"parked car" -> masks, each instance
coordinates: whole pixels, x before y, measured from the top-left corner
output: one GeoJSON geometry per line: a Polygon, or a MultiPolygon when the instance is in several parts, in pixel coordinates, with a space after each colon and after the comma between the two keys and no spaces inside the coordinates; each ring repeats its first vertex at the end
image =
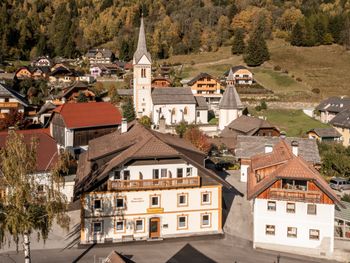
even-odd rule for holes
{"type": "Polygon", "coordinates": [[[331,179],[329,184],[332,189],[339,190],[339,191],[346,190],[350,189],[350,181],[348,179],[336,177],[336,178],[331,179]]]}

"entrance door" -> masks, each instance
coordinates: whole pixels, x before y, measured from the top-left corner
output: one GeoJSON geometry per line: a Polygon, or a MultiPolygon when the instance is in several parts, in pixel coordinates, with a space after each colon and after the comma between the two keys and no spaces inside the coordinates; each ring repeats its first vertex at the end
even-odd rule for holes
{"type": "Polygon", "coordinates": [[[151,218],[150,221],[150,238],[156,238],[160,237],[160,218],[151,218]]]}

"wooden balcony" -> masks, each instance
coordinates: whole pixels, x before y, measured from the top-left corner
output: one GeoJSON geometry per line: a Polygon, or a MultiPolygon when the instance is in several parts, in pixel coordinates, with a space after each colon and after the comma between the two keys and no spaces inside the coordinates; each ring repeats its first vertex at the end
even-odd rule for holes
{"type": "Polygon", "coordinates": [[[305,191],[297,190],[285,189],[281,189],[271,188],[269,192],[269,198],[272,199],[288,201],[298,201],[302,202],[319,203],[321,202],[321,193],[314,191],[305,191]]]}
{"type": "Polygon", "coordinates": [[[15,102],[0,102],[0,108],[17,108],[19,105],[19,103],[15,102]]]}
{"type": "Polygon", "coordinates": [[[108,181],[108,190],[117,191],[138,190],[161,189],[183,188],[186,187],[196,187],[200,186],[200,177],[189,177],[187,178],[176,178],[158,179],[136,180],[118,180],[108,181]]]}

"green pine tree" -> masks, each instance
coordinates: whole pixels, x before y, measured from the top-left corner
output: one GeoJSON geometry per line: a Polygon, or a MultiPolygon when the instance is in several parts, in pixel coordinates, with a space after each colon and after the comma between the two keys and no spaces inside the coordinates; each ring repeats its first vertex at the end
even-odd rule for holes
{"type": "Polygon", "coordinates": [[[248,41],[248,45],[245,51],[244,55],[244,59],[245,63],[249,66],[258,66],[262,64],[269,59],[270,56],[269,53],[266,42],[263,36],[264,30],[264,25],[261,20],[248,41]]]}
{"type": "Polygon", "coordinates": [[[123,104],[122,109],[123,113],[123,117],[127,119],[127,122],[129,122],[135,119],[135,112],[133,103],[132,99],[129,98],[126,102],[127,103],[123,104]]]}
{"type": "Polygon", "coordinates": [[[233,55],[234,54],[243,54],[244,52],[245,47],[244,36],[244,30],[240,28],[235,32],[235,33],[233,42],[231,51],[233,55]]]}
{"type": "Polygon", "coordinates": [[[294,46],[303,46],[304,40],[304,34],[302,25],[299,23],[297,23],[294,27],[292,31],[291,38],[291,44],[294,46]]]}

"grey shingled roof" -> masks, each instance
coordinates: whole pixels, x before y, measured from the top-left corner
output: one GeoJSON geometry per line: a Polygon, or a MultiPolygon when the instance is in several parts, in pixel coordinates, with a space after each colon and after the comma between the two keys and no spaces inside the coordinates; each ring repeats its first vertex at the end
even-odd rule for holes
{"type": "Polygon", "coordinates": [[[137,49],[134,55],[135,62],[138,63],[143,56],[145,55],[148,59],[151,63],[152,62],[150,53],[147,50],[146,40],[145,33],[143,17],[141,17],[141,22],[139,34],[137,49]]]}
{"type": "MultiPolygon", "coordinates": [[[[245,158],[250,158],[256,154],[260,154],[265,152],[265,145],[268,144],[273,146],[277,144],[281,139],[280,137],[275,137],[253,136],[241,136],[240,134],[237,138],[237,146],[235,150],[236,157],[240,159],[245,158]]],[[[290,145],[292,141],[297,141],[299,149],[298,151],[300,156],[305,159],[305,160],[314,164],[321,164],[321,159],[319,153],[317,144],[314,139],[309,139],[294,137],[288,137],[284,139],[290,145]]]]}
{"type": "Polygon", "coordinates": [[[322,138],[339,137],[343,136],[335,129],[331,127],[327,128],[315,128],[309,131],[312,131],[316,133],[316,134],[322,138]]]}
{"type": "Polygon", "coordinates": [[[226,81],[230,81],[234,83],[235,79],[233,73],[232,68],[230,68],[227,79],[226,81]]]}
{"type": "Polygon", "coordinates": [[[209,78],[217,80],[217,79],[210,75],[211,74],[205,73],[201,73],[195,77],[187,83],[187,84],[191,86],[197,81],[203,78],[209,78]]]}
{"type": "Polygon", "coordinates": [[[336,115],[330,122],[333,126],[345,128],[350,128],[350,108],[345,110],[344,110],[336,115]]]}
{"type": "Polygon", "coordinates": [[[111,50],[107,49],[93,49],[89,50],[86,54],[86,57],[91,58],[95,57],[98,52],[102,52],[100,53],[102,54],[104,58],[111,58],[113,54],[111,50]]]}
{"type": "Polygon", "coordinates": [[[204,97],[200,96],[195,96],[196,101],[197,105],[196,103],[196,109],[199,110],[208,110],[208,105],[204,97]]]}
{"type": "Polygon", "coordinates": [[[117,89],[117,92],[119,96],[133,96],[133,89],[117,89]]]}
{"type": "Polygon", "coordinates": [[[344,97],[331,97],[321,102],[316,108],[316,110],[321,111],[326,111],[331,112],[338,113],[344,110],[345,109],[350,108],[350,98],[344,97]]]}
{"type": "Polygon", "coordinates": [[[175,87],[167,87],[165,88],[157,88],[152,91],[152,100],[154,105],[167,104],[196,104],[196,100],[191,90],[191,88],[175,87]]]}
{"type": "Polygon", "coordinates": [[[342,220],[350,221],[350,204],[349,202],[341,201],[341,203],[343,206],[344,207],[338,206],[336,206],[335,211],[335,218],[344,219],[342,220]]]}
{"type": "Polygon", "coordinates": [[[0,97],[12,97],[18,100],[23,106],[28,107],[29,105],[28,101],[25,98],[25,97],[16,91],[8,87],[4,84],[1,84],[0,82],[0,97]]]}
{"type": "Polygon", "coordinates": [[[243,105],[237,92],[237,91],[233,85],[228,85],[220,101],[219,105],[219,109],[243,109],[243,105]]]}

